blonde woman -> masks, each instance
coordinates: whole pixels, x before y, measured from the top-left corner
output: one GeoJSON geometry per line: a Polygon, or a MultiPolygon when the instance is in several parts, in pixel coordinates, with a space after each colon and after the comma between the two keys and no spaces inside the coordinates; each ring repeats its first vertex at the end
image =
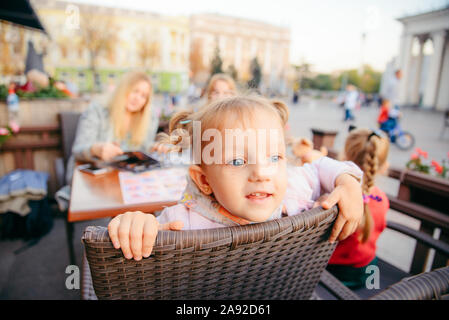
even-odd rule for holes
{"type": "Polygon", "coordinates": [[[152,93],[151,79],[145,72],[134,71],[124,75],[106,106],[93,102],[82,115],[78,125],[76,136],[72,150],[72,158],[69,164],[67,180],[70,181],[73,170],[74,159],[83,161],[97,159],[108,161],[121,154],[125,151],[149,151],[153,147],[158,125],[158,118],[151,107],[152,93]]]}

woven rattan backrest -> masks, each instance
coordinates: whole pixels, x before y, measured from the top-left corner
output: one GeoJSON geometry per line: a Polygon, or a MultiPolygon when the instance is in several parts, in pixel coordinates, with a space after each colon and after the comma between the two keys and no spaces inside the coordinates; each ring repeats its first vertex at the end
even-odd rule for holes
{"type": "Polygon", "coordinates": [[[59,120],[61,128],[62,134],[62,141],[63,149],[64,163],[67,163],[72,151],[72,147],[76,134],[77,128],[81,113],[77,112],[72,112],[66,111],[68,112],[61,112],[59,115],[59,120]]]}
{"type": "Polygon", "coordinates": [[[125,259],[120,249],[115,249],[111,244],[106,227],[87,227],[82,238],[84,243],[96,294],[99,299],[306,299],[310,298],[336,245],[328,242],[329,233],[339,209],[335,207],[329,210],[318,208],[293,216],[266,222],[237,227],[184,231],[165,231],[159,232],[153,252],[149,258],[138,261],[125,259]]]}

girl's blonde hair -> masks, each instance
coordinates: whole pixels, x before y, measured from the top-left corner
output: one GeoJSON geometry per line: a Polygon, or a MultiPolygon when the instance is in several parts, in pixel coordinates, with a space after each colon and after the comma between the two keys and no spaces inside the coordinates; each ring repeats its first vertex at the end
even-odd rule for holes
{"type": "Polygon", "coordinates": [[[146,73],[138,71],[134,71],[128,73],[123,76],[113,94],[108,104],[111,116],[110,119],[113,125],[115,137],[121,140],[125,138],[128,131],[131,132],[130,143],[135,146],[140,146],[145,138],[150,121],[150,116],[151,110],[150,106],[152,95],[152,86],[150,78],[146,73]],[[126,112],[126,106],[128,97],[135,85],[142,81],[147,82],[150,86],[150,92],[144,106],[140,111],[132,113],[131,124],[127,131],[124,125],[123,119],[126,112]]]}
{"type": "Polygon", "coordinates": [[[169,135],[162,133],[158,135],[158,140],[162,142],[174,144],[181,148],[188,148],[193,143],[190,138],[193,134],[193,121],[201,121],[201,136],[206,129],[213,128],[221,130],[226,128],[226,124],[231,123],[231,124],[242,123],[244,127],[249,128],[254,115],[261,110],[266,110],[278,116],[283,128],[288,120],[289,112],[288,107],[282,101],[276,100],[271,100],[258,96],[237,96],[221,99],[210,103],[195,113],[192,109],[180,111],[173,115],[169,124],[169,135]],[[182,140],[185,144],[187,140],[187,145],[180,145],[182,140]]]}
{"type": "MultiPolygon", "coordinates": [[[[389,141],[388,139],[377,134],[371,130],[365,129],[353,129],[350,133],[346,140],[345,147],[345,159],[351,161],[352,161],[362,169],[364,173],[362,189],[365,196],[369,195],[371,190],[374,185],[375,176],[380,168],[387,160],[389,149],[389,141]]],[[[364,214],[362,222],[363,233],[362,234],[362,242],[366,242],[370,236],[373,225],[373,219],[369,208],[368,203],[364,203],[364,214]]]]}
{"type": "Polygon", "coordinates": [[[231,91],[235,93],[237,93],[236,84],[233,78],[230,76],[226,74],[222,73],[219,73],[212,76],[209,81],[204,94],[206,96],[208,101],[210,101],[212,92],[216,82],[218,81],[222,81],[226,82],[229,86],[231,91]]]}

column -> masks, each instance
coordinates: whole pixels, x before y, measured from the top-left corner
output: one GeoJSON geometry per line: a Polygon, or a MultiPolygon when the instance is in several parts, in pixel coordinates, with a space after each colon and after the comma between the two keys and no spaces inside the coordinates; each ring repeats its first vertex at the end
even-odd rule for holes
{"type": "Polygon", "coordinates": [[[408,103],[408,90],[409,86],[410,66],[411,53],[413,41],[413,34],[402,33],[401,41],[400,56],[399,67],[402,73],[402,77],[400,81],[400,84],[398,98],[398,104],[403,105],[408,103]]]}
{"type": "Polygon", "coordinates": [[[446,32],[443,30],[431,33],[431,37],[433,41],[434,52],[431,59],[427,81],[423,99],[423,106],[427,108],[434,108],[436,104],[437,94],[439,86],[442,64],[442,60],[444,48],[446,37],[446,32]]]}
{"type": "Polygon", "coordinates": [[[164,27],[161,27],[160,35],[160,39],[162,39],[160,48],[161,64],[161,68],[164,72],[165,71],[170,68],[170,39],[170,34],[169,30],[166,26],[162,26],[164,27]]]}
{"type": "Polygon", "coordinates": [[[415,105],[419,105],[419,91],[421,79],[422,66],[423,60],[423,50],[424,44],[426,40],[426,37],[422,36],[418,36],[417,38],[419,42],[419,53],[417,59],[416,73],[415,76],[413,89],[412,94],[412,99],[411,103],[415,105]]]}

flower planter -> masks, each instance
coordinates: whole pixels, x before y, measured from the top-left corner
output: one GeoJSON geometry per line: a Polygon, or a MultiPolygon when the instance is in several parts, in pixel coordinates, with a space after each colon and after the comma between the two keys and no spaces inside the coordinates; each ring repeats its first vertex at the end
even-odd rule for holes
{"type": "MultiPolygon", "coordinates": [[[[441,221],[442,216],[447,222],[449,215],[449,180],[431,175],[409,170],[390,169],[389,176],[400,180],[400,184],[397,197],[398,199],[412,203],[434,210],[429,214],[429,218],[441,221]]],[[[410,272],[414,274],[424,271],[424,264],[429,254],[429,250],[424,246],[419,243],[417,243],[412,263],[410,272]]],[[[433,236],[435,227],[435,224],[428,222],[430,221],[421,220],[420,230],[433,236]]],[[[448,258],[436,253],[432,267],[436,268],[448,265],[448,258]]],[[[441,233],[439,239],[449,244],[449,224],[440,226],[441,233]]]]}

